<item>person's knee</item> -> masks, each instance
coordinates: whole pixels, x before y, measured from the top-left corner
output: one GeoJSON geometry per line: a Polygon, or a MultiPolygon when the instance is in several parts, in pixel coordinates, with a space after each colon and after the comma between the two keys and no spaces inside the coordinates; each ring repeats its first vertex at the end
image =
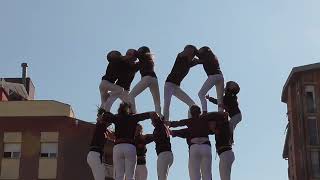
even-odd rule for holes
{"type": "Polygon", "coordinates": [[[198,97],[200,98],[204,98],[206,94],[204,91],[200,90],[198,93],[198,97]]]}

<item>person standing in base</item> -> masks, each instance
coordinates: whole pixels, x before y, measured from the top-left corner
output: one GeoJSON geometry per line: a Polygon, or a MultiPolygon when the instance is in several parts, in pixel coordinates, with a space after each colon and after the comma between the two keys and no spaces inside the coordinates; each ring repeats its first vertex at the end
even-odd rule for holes
{"type": "MultiPolygon", "coordinates": [[[[93,136],[91,141],[90,148],[89,152],[87,156],[87,162],[92,171],[93,176],[95,180],[105,180],[105,167],[102,161],[103,151],[106,140],[105,137],[105,132],[106,134],[108,124],[100,119],[97,119],[93,136]]],[[[98,113],[99,115],[103,115],[105,112],[101,107],[98,113]]]]}
{"type": "Polygon", "coordinates": [[[186,138],[190,145],[189,158],[189,174],[191,180],[200,180],[202,176],[202,180],[212,180],[212,157],[211,144],[209,138],[209,121],[222,121],[227,120],[227,114],[223,112],[212,112],[201,116],[201,110],[199,106],[195,105],[190,107],[191,118],[178,121],[171,121],[166,123],[171,127],[187,126],[190,134],[190,136],[186,138]]]}
{"type": "Polygon", "coordinates": [[[143,135],[143,127],[139,124],[137,124],[135,140],[135,144],[137,153],[137,165],[135,173],[135,180],[147,180],[148,174],[148,170],[146,164],[146,156],[147,150],[146,145],[152,142],[153,142],[153,135],[151,134],[147,134],[143,135]]]}
{"type": "Polygon", "coordinates": [[[137,160],[135,143],[134,141],[137,124],[139,122],[150,118],[156,112],[149,112],[138,114],[133,114],[135,115],[130,114],[130,105],[127,103],[121,103],[118,110],[118,114],[114,115],[109,112],[98,118],[107,123],[113,123],[115,126],[115,145],[113,149],[113,162],[115,170],[115,180],[123,180],[125,176],[127,180],[134,180],[135,176],[135,171],[137,160]]]}
{"type": "Polygon", "coordinates": [[[152,125],[155,127],[153,133],[154,141],[156,145],[156,152],[158,156],[157,161],[157,170],[158,180],[167,180],[168,174],[169,174],[169,170],[173,163],[174,158],[173,155],[171,148],[170,136],[170,132],[169,128],[165,125],[163,120],[161,120],[159,116],[157,114],[153,114],[152,118],[151,116],[152,121],[152,125]]]}
{"type": "Polygon", "coordinates": [[[219,168],[220,176],[221,180],[230,180],[231,178],[232,165],[235,159],[235,157],[234,153],[232,149],[233,139],[233,135],[231,131],[230,130],[230,125],[229,121],[222,121],[220,122],[216,122],[216,126],[214,130],[215,134],[216,148],[216,152],[218,153],[220,161],[219,162],[219,168]]]}

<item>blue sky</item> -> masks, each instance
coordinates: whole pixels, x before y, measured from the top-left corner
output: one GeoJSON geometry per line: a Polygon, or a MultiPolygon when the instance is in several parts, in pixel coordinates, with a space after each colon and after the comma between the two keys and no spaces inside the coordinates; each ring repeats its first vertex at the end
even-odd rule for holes
{"type": "MultiPolygon", "coordinates": [[[[0,0],[0,77],[21,77],[20,62],[28,62],[30,67],[30,75],[36,87],[36,98],[56,100],[71,104],[78,118],[89,121],[95,121],[96,107],[100,102],[98,87],[106,66],[104,56],[108,50],[116,49],[124,53],[129,48],[137,48],[143,45],[149,46],[156,55],[156,69],[159,79],[162,98],[164,81],[172,66],[177,53],[181,51],[186,44],[193,44],[199,47],[206,45],[211,47],[218,57],[226,80],[234,80],[240,83],[241,89],[239,96],[240,106],[243,113],[243,120],[237,128],[234,148],[236,159],[233,169],[233,179],[284,180],[287,176],[287,162],[281,158],[286,122],[286,106],[280,100],[282,87],[292,67],[320,61],[320,27],[319,14],[320,1],[314,0],[274,0],[262,1],[252,0],[230,1],[205,0],[201,1],[187,0],[174,1],[170,0],[154,1],[147,0],[131,1],[118,1],[98,0],[94,1],[74,0],[30,0],[26,1],[8,0],[0,0]]],[[[175,160],[168,179],[188,179],[187,160],[187,147],[184,140],[172,139],[175,160]]],[[[201,66],[192,69],[182,84],[182,88],[199,104],[197,93],[206,78],[201,66]]],[[[139,112],[153,110],[151,94],[147,90],[136,99],[139,112]]],[[[175,98],[171,106],[171,119],[181,119],[186,117],[187,107],[175,98]]],[[[156,156],[153,144],[148,146],[149,179],[156,179],[156,156]]],[[[213,162],[214,179],[218,179],[218,156],[213,162]]],[[[147,132],[153,131],[148,121],[144,125],[147,132]]],[[[133,85],[140,79],[140,75],[136,75],[133,85]]],[[[217,110],[213,105],[209,105],[209,110],[217,110]]],[[[215,89],[209,93],[215,96],[215,89]]]]}

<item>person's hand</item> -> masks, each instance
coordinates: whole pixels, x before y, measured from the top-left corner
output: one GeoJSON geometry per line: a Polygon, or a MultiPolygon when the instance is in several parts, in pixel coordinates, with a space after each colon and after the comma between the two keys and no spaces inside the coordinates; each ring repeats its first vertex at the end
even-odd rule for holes
{"type": "Polygon", "coordinates": [[[110,141],[114,142],[116,138],[114,133],[109,130],[105,130],[107,131],[104,133],[106,139],[110,140],[110,141]]]}
{"type": "Polygon", "coordinates": [[[103,123],[103,116],[101,115],[99,115],[96,120],[98,124],[99,123],[103,123]]]}

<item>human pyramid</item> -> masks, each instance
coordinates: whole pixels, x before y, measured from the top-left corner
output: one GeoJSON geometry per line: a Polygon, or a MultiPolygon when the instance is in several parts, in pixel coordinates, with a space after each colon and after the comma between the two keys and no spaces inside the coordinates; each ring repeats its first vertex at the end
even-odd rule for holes
{"type": "Polygon", "coordinates": [[[173,67],[165,82],[164,89],[164,97],[163,114],[161,110],[160,95],[158,81],[154,68],[153,56],[149,48],[145,46],[141,47],[137,50],[129,49],[123,57],[119,51],[112,51],[107,54],[108,65],[99,87],[101,96],[101,106],[98,112],[96,125],[87,159],[95,180],[105,180],[105,168],[101,158],[103,154],[103,150],[106,139],[114,141],[113,155],[114,175],[115,180],[146,180],[148,171],[146,165],[146,144],[155,142],[157,156],[157,170],[158,180],[166,180],[174,158],[170,141],[170,136],[185,138],[189,148],[189,172],[190,180],[212,180],[212,153],[209,135],[215,135],[215,147],[220,159],[219,168],[221,180],[230,180],[232,164],[235,158],[232,150],[233,140],[233,133],[236,126],[242,119],[241,112],[238,106],[237,98],[240,88],[236,82],[232,81],[227,82],[225,88],[223,75],[220,69],[218,60],[210,48],[205,46],[198,49],[192,45],[187,45],[177,56],[173,67]],[[198,93],[201,103],[202,109],[180,88],[180,84],[189,72],[190,68],[201,63],[208,77],[198,93]],[[189,106],[188,118],[178,121],[172,121],[169,117],[169,109],[172,96],[176,96],[180,100],[189,106]],[[135,97],[145,90],[148,87],[152,95],[155,108],[154,112],[137,113],[135,102],[135,97]],[[150,118],[154,129],[153,134],[143,134],[143,129],[139,122],[150,118]],[[118,109],[117,114],[111,114],[110,109],[117,98],[123,100],[118,109]],[[218,105],[218,112],[207,112],[207,100],[218,105]],[[130,86],[135,76],[139,70],[142,78],[130,92],[130,86]],[[215,86],[216,88],[217,98],[211,97],[206,93],[215,86]],[[169,127],[179,127],[186,126],[186,128],[177,130],[170,130],[169,127]],[[115,127],[114,132],[107,129],[112,123],[115,127]]]}

